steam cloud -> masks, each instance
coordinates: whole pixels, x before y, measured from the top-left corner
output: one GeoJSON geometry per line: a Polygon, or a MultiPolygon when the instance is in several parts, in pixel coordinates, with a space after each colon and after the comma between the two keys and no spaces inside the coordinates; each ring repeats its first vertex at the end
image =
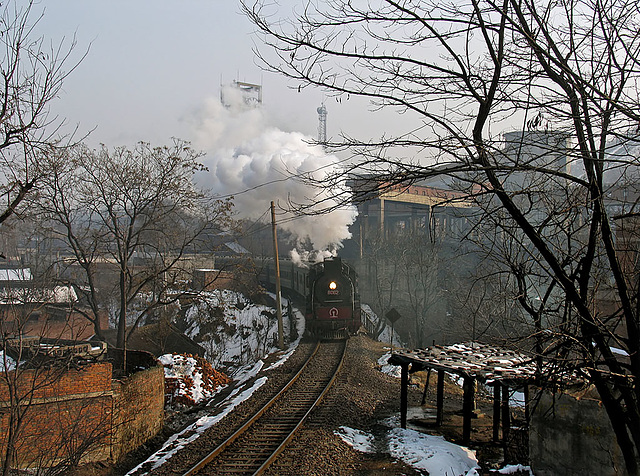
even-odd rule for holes
{"type": "Polygon", "coordinates": [[[327,155],[321,147],[309,144],[312,139],[298,132],[285,132],[269,125],[265,110],[257,108],[247,108],[240,96],[233,98],[233,91],[225,91],[225,103],[232,102],[231,108],[224,107],[219,100],[209,98],[204,105],[197,120],[195,146],[206,151],[205,165],[210,169],[204,184],[220,195],[233,195],[235,207],[240,216],[256,220],[262,218],[270,221],[269,211],[271,200],[276,203],[278,227],[292,233],[298,240],[298,249],[291,254],[293,259],[310,259],[310,254],[319,259],[335,252],[350,235],[348,227],[355,219],[357,212],[354,208],[340,208],[323,215],[309,215],[293,217],[290,211],[283,215],[281,208],[287,208],[288,203],[306,204],[322,203],[323,208],[334,203],[330,190],[313,188],[292,177],[310,174],[319,180],[335,170],[338,159],[332,155],[327,155]],[[313,250],[300,248],[307,239],[311,243],[313,250]]]}

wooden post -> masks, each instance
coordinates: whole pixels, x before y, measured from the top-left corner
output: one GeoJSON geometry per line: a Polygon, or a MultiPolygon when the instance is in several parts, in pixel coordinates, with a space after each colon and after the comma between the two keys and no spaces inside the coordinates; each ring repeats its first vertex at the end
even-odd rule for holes
{"type": "Polygon", "coordinates": [[[463,441],[466,445],[470,442],[471,430],[471,423],[473,412],[475,393],[475,379],[468,376],[464,376],[463,385],[463,441]]]}
{"type": "Polygon", "coordinates": [[[493,385],[494,389],[493,402],[493,442],[499,442],[500,418],[501,396],[501,384],[496,380],[493,385]]]}
{"type": "Polygon", "coordinates": [[[442,425],[443,421],[443,416],[444,394],[444,370],[438,370],[437,393],[437,410],[436,425],[438,426],[442,425]]]}
{"type": "Polygon", "coordinates": [[[406,429],[407,421],[408,399],[409,370],[408,370],[409,364],[404,362],[401,366],[401,428],[406,429]]]}
{"type": "Polygon", "coordinates": [[[283,327],[283,322],[281,306],[281,291],[280,272],[278,250],[277,235],[275,215],[275,205],[272,200],[271,205],[272,229],[274,250],[276,294],[276,313],[278,325],[278,347],[284,350],[283,327]]]}
{"type": "Polygon", "coordinates": [[[422,398],[421,405],[423,406],[425,405],[429,387],[430,377],[432,369],[430,368],[429,367],[427,374],[426,382],[425,385],[422,398]]]}
{"type": "Polygon", "coordinates": [[[507,443],[510,431],[510,418],[509,395],[509,389],[508,385],[504,384],[502,386],[502,428],[503,444],[506,445],[507,443]]]}
{"type": "Polygon", "coordinates": [[[383,198],[379,198],[380,204],[380,236],[385,237],[385,202],[383,198]]]}
{"type": "Polygon", "coordinates": [[[530,404],[529,385],[525,384],[523,388],[524,399],[525,409],[525,420],[527,427],[529,427],[530,421],[530,404]]]}
{"type": "Polygon", "coordinates": [[[393,346],[394,328],[394,322],[396,321],[392,321],[391,331],[390,344],[391,349],[390,352],[393,353],[393,346]]]}

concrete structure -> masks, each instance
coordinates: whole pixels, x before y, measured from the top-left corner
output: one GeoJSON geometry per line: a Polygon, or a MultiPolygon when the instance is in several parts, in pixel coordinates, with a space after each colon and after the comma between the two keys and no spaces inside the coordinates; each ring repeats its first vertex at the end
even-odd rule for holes
{"type": "Polygon", "coordinates": [[[418,185],[400,185],[388,187],[384,182],[377,183],[375,178],[362,177],[353,179],[348,184],[357,196],[363,197],[357,200],[358,216],[354,224],[351,228],[353,235],[352,239],[359,243],[361,257],[366,254],[367,240],[379,237],[385,239],[395,233],[414,232],[420,230],[436,239],[441,238],[448,234],[464,233],[468,223],[468,215],[474,211],[474,205],[464,193],[456,191],[418,185]]]}
{"type": "Polygon", "coordinates": [[[626,475],[624,462],[606,412],[599,399],[587,395],[554,394],[544,391],[537,403],[536,410],[532,415],[529,438],[529,449],[532,470],[536,476],[580,476],[588,474],[604,476],[626,475]]]}

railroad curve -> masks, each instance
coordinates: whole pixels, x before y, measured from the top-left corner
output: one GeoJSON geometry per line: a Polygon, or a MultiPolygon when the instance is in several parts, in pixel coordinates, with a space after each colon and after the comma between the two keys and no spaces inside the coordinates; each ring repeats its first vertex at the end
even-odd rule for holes
{"type": "Polygon", "coordinates": [[[283,389],[232,435],[183,475],[187,476],[212,474],[221,475],[228,474],[257,475],[262,474],[284,449],[315,406],[319,403],[334,381],[342,365],[348,341],[340,341],[318,342],[314,351],[300,370],[283,389]]]}

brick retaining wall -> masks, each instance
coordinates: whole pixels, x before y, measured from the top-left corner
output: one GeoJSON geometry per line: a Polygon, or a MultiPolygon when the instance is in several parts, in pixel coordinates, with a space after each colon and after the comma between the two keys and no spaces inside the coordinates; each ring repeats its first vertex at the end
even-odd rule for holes
{"type": "Polygon", "coordinates": [[[0,462],[4,459],[11,418],[23,413],[23,422],[17,440],[15,466],[22,468],[45,466],[63,462],[82,454],[81,462],[100,461],[115,461],[124,454],[136,448],[157,434],[163,425],[164,381],[163,368],[151,356],[144,353],[132,352],[129,360],[151,362],[151,367],[130,374],[121,380],[112,379],[113,366],[108,362],[96,362],[78,369],[53,369],[46,372],[33,370],[5,373],[0,373],[0,462]],[[10,405],[9,400],[9,382],[21,397],[22,406],[10,405]]]}
{"type": "Polygon", "coordinates": [[[160,365],[143,371],[137,372],[131,375],[124,382],[114,382],[113,388],[114,392],[114,426],[113,459],[116,460],[121,456],[137,448],[153,437],[162,429],[164,418],[164,368],[160,365]]]}

